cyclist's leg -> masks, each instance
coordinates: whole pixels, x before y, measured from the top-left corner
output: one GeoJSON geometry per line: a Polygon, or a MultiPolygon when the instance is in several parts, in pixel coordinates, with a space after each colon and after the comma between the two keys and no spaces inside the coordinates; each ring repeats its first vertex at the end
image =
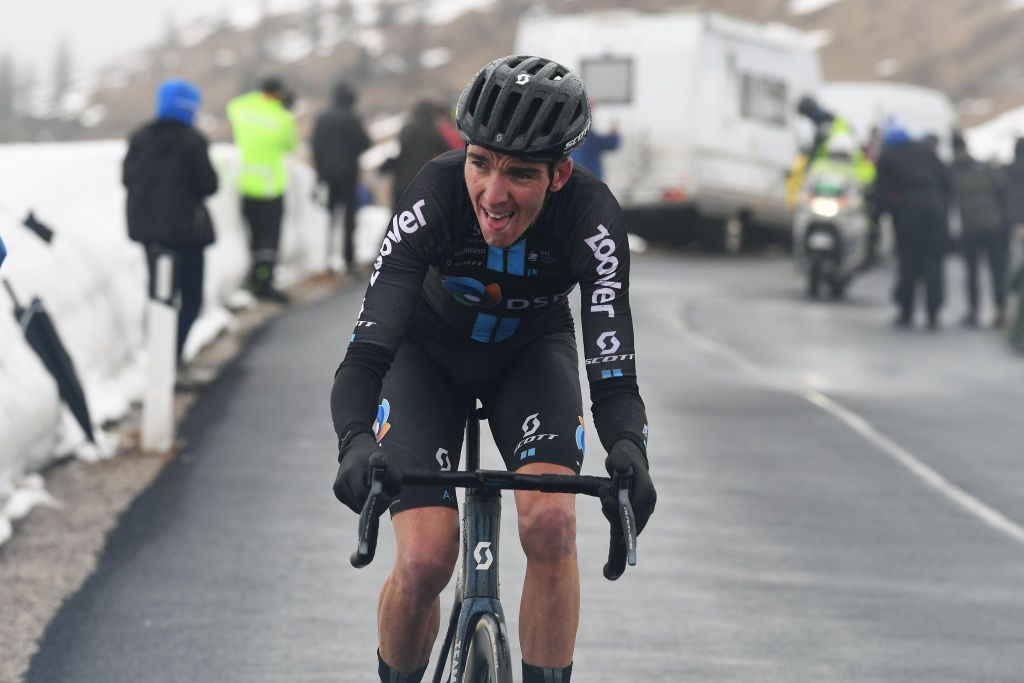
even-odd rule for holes
{"type": "MultiPolygon", "coordinates": [[[[395,563],[382,589],[378,607],[379,652],[382,672],[418,672],[425,667],[439,627],[440,613],[439,594],[449,581],[457,561],[459,546],[458,512],[453,489],[429,487],[406,487],[391,505],[397,548],[395,563]]],[[[433,362],[415,346],[406,341],[401,347],[383,385],[377,430],[381,446],[407,466],[438,469],[456,469],[461,446],[465,406],[433,362]]]]}
{"type": "MultiPolygon", "coordinates": [[[[517,355],[501,379],[489,388],[488,397],[491,430],[509,468],[524,473],[579,473],[583,459],[582,412],[576,348],[571,335],[563,334],[534,342],[517,355]]],[[[520,639],[524,661],[534,666],[560,670],[571,664],[579,613],[579,575],[576,556],[575,531],[575,499],[572,495],[517,491],[516,498],[521,542],[527,557],[527,568],[520,613],[520,639]]]]}

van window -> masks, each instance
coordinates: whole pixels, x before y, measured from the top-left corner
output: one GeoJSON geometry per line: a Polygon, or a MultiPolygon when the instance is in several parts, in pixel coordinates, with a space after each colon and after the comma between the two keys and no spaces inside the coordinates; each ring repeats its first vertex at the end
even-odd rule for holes
{"type": "Polygon", "coordinates": [[[748,73],[742,74],[740,99],[741,105],[741,115],[746,118],[760,121],[781,127],[786,125],[787,117],[787,87],[785,82],[769,77],[748,73]]]}
{"type": "Polygon", "coordinates": [[[632,101],[632,59],[625,57],[610,57],[583,59],[580,76],[584,82],[589,98],[596,103],[604,103],[625,104],[632,101]]]}

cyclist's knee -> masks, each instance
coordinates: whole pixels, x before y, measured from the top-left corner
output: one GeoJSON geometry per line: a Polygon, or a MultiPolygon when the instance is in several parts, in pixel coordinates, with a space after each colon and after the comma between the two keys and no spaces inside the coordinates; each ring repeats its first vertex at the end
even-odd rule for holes
{"type": "Polygon", "coordinates": [[[575,533],[576,529],[574,506],[571,496],[562,494],[541,494],[534,497],[528,505],[521,505],[519,515],[519,530],[522,545],[528,559],[537,562],[557,562],[576,553],[575,533]]]}
{"type": "Polygon", "coordinates": [[[447,527],[400,542],[395,563],[395,571],[396,577],[406,590],[423,597],[432,599],[444,589],[453,574],[459,551],[457,526],[447,527]]]}

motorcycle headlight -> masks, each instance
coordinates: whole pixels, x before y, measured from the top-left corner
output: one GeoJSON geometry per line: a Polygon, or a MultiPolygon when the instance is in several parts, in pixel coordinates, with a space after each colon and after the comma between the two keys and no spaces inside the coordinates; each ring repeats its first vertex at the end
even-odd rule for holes
{"type": "Polygon", "coordinates": [[[810,207],[812,212],[817,215],[828,218],[834,217],[839,213],[840,209],[839,201],[833,198],[821,197],[817,197],[811,200],[810,207]]]}

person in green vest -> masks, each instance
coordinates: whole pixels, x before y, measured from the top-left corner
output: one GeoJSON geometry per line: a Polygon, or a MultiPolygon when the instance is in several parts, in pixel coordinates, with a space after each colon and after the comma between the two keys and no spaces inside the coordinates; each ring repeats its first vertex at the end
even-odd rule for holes
{"type": "Polygon", "coordinates": [[[249,92],[232,99],[227,106],[227,113],[241,158],[239,189],[242,196],[242,211],[251,234],[251,266],[248,286],[257,297],[285,303],[288,297],[274,286],[274,271],[277,259],[287,183],[286,154],[297,147],[299,140],[294,117],[283,104],[287,91],[279,77],[269,77],[263,80],[258,90],[249,92]]]}

